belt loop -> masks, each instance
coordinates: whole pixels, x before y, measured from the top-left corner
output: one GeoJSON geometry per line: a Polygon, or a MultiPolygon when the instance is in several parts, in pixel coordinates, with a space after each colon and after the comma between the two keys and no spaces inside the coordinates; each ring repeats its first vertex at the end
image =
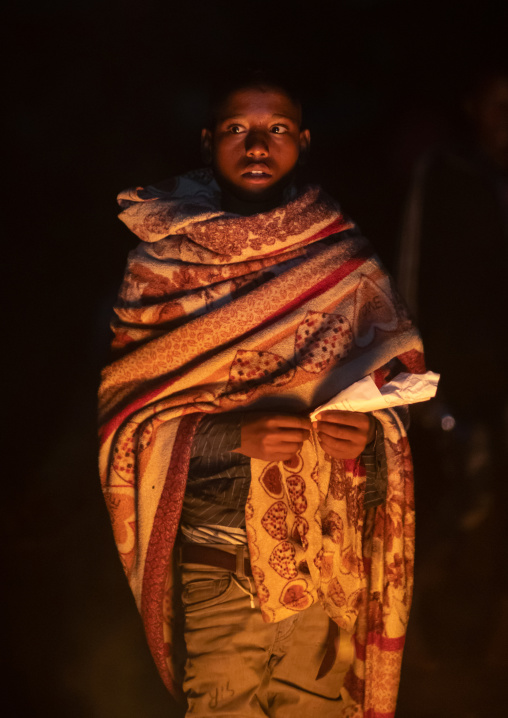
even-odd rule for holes
{"type": "Polygon", "coordinates": [[[238,578],[245,578],[245,573],[244,550],[244,545],[236,545],[236,570],[235,572],[238,578]]]}

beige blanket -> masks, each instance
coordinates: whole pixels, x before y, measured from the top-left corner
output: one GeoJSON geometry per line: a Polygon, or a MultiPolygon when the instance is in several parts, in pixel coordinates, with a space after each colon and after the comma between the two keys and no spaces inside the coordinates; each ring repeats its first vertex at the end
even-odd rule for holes
{"type": "MultiPolygon", "coordinates": [[[[115,359],[104,371],[100,391],[101,479],[120,555],[144,622],[149,644],[162,676],[171,691],[179,692],[174,676],[172,569],[171,555],[177,532],[194,429],[203,414],[249,408],[307,413],[350,384],[370,373],[379,385],[401,371],[424,371],[420,340],[391,282],[368,244],[323,191],[314,186],[292,194],[285,205],[264,214],[244,217],[221,212],[219,190],[207,170],[170,180],[165,186],[132,189],[119,195],[122,221],[143,240],[130,256],[113,323],[115,359]]],[[[246,510],[249,548],[264,620],[277,621],[318,601],[338,625],[355,632],[356,659],[343,688],[345,715],[389,716],[394,714],[403,644],[411,596],[414,537],[411,460],[404,429],[391,409],[376,414],[383,424],[389,475],[387,503],[373,511],[363,512],[364,472],[359,461],[330,461],[313,437],[294,461],[279,465],[253,460],[251,494],[246,510]]]]}

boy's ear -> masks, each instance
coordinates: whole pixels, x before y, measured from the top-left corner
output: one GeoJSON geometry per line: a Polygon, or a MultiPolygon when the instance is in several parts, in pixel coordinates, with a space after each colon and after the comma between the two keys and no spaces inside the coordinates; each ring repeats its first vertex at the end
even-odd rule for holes
{"type": "Polygon", "coordinates": [[[310,149],[310,131],[307,129],[300,132],[300,150],[298,162],[301,165],[307,164],[306,163],[310,149]]]}
{"type": "Polygon", "coordinates": [[[211,130],[204,128],[201,132],[201,154],[203,162],[207,165],[210,165],[212,161],[212,134],[211,130]]]}

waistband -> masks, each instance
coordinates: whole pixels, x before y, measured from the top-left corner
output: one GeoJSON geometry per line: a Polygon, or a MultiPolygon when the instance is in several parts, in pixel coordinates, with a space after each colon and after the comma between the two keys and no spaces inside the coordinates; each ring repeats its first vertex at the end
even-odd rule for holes
{"type": "Polygon", "coordinates": [[[230,571],[241,577],[245,576],[252,577],[252,571],[250,561],[248,557],[248,548],[242,545],[229,547],[225,550],[207,544],[187,543],[180,544],[180,561],[183,563],[189,563],[198,564],[220,568],[230,571]]]}

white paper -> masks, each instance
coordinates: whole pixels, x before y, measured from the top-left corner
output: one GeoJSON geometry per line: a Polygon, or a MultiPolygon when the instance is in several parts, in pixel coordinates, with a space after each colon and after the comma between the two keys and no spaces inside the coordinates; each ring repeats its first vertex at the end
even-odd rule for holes
{"type": "Polygon", "coordinates": [[[311,413],[310,417],[313,422],[319,413],[325,410],[340,410],[365,412],[383,409],[390,407],[415,403],[429,400],[435,396],[440,375],[429,371],[423,374],[400,373],[394,379],[378,389],[376,385],[370,376],[365,377],[342,391],[329,401],[316,409],[311,413]]]}

